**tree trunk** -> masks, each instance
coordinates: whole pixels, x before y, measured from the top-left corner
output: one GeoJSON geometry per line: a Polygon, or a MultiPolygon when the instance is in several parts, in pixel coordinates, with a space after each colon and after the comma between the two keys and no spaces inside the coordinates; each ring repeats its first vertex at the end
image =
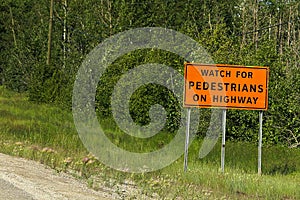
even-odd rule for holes
{"type": "Polygon", "coordinates": [[[287,47],[291,46],[290,45],[290,41],[291,33],[290,35],[291,31],[291,20],[292,10],[290,6],[289,11],[288,23],[287,38],[287,47]]]}
{"type": "Polygon", "coordinates": [[[282,21],[281,16],[280,14],[279,23],[279,29],[278,33],[279,45],[279,55],[282,55],[283,53],[283,41],[282,37],[283,39],[282,28],[282,21]]]}
{"type": "Polygon", "coordinates": [[[258,25],[259,21],[258,23],[258,1],[256,0],[253,7],[253,19],[254,23],[253,30],[254,31],[253,38],[253,42],[255,45],[255,51],[257,51],[258,45],[258,27],[259,29],[258,25]]]}
{"type": "Polygon", "coordinates": [[[246,29],[245,14],[245,5],[243,2],[242,13],[242,39],[240,48],[242,49],[246,41],[246,29]]]}
{"type": "Polygon", "coordinates": [[[14,46],[17,47],[17,44],[15,31],[14,26],[15,28],[15,24],[12,11],[11,7],[9,7],[10,11],[11,20],[11,24],[12,26],[11,27],[13,36],[14,46]]]}
{"type": "Polygon", "coordinates": [[[46,64],[49,65],[50,63],[51,56],[51,52],[52,36],[52,32],[53,16],[53,8],[54,0],[51,0],[50,3],[50,13],[49,24],[48,39],[48,48],[47,57],[46,64]]]}
{"type": "Polygon", "coordinates": [[[268,39],[271,40],[271,33],[272,19],[272,14],[270,14],[269,17],[269,28],[268,35],[268,39]]]}
{"type": "Polygon", "coordinates": [[[67,0],[65,0],[64,3],[63,7],[64,9],[64,14],[63,29],[63,69],[65,68],[66,62],[66,53],[67,49],[66,47],[68,40],[67,33],[68,35],[67,30],[67,9],[68,3],[67,5],[67,0]]]}
{"type": "Polygon", "coordinates": [[[212,30],[211,17],[210,13],[208,13],[208,22],[211,32],[212,30]]]}
{"type": "Polygon", "coordinates": [[[113,33],[112,28],[113,28],[112,25],[112,2],[109,0],[108,1],[108,13],[109,17],[108,15],[109,25],[110,31],[110,35],[111,37],[113,33]]]}

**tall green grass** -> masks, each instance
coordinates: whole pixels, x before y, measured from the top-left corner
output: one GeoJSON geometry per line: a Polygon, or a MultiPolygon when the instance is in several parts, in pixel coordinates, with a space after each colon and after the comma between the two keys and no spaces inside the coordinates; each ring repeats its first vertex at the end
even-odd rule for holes
{"type": "MultiPolygon", "coordinates": [[[[226,142],[225,174],[220,172],[220,143],[203,159],[197,158],[202,141],[200,138],[196,138],[189,148],[188,171],[183,173],[183,156],[169,166],[154,172],[139,174],[133,174],[117,171],[109,168],[97,161],[95,157],[86,150],[79,138],[74,125],[71,112],[52,105],[31,103],[27,100],[26,95],[12,92],[0,86],[0,151],[7,154],[33,159],[46,164],[59,171],[66,171],[80,178],[84,178],[91,187],[99,189],[103,183],[110,187],[116,187],[120,183],[131,181],[135,186],[141,189],[139,194],[134,195],[139,200],[139,195],[144,194],[159,199],[287,199],[300,199],[300,149],[291,149],[280,146],[263,146],[263,176],[257,176],[257,144],[243,142],[226,142]]],[[[125,149],[136,152],[146,152],[156,150],[167,144],[174,136],[170,133],[162,132],[146,142],[140,139],[130,137],[119,130],[111,119],[103,119],[100,124],[113,143],[125,149]]]]}

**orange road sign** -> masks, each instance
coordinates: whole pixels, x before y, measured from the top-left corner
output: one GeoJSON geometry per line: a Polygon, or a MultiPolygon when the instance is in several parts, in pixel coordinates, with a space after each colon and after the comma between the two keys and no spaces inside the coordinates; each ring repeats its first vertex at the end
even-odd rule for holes
{"type": "Polygon", "coordinates": [[[184,71],[185,82],[184,91],[184,107],[212,107],[231,108],[251,110],[267,110],[268,106],[268,90],[269,68],[256,66],[251,67],[219,64],[214,65],[190,63],[186,63],[184,71]]]}

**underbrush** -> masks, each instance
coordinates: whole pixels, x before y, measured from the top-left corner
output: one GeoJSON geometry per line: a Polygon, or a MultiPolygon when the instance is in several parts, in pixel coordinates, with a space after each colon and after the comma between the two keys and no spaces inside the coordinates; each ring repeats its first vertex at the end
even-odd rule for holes
{"type": "MultiPolygon", "coordinates": [[[[245,142],[226,142],[225,172],[221,173],[219,169],[220,165],[220,152],[221,146],[219,142],[203,160],[198,158],[200,146],[202,142],[202,138],[196,138],[189,148],[188,171],[183,173],[183,156],[167,167],[153,172],[137,174],[117,171],[106,166],[98,161],[95,156],[87,151],[80,139],[74,125],[71,112],[51,105],[43,104],[36,104],[29,102],[24,94],[13,93],[0,86],[0,151],[7,154],[35,160],[50,166],[59,172],[64,171],[86,180],[88,185],[98,190],[104,185],[115,188],[120,184],[128,184],[139,189],[140,193],[136,194],[128,194],[128,198],[137,198],[142,194],[155,199],[217,199],[300,199],[300,149],[291,149],[280,146],[263,146],[262,176],[257,176],[257,145],[245,142]]],[[[173,138],[172,134],[163,132],[146,142],[132,137],[128,137],[113,124],[110,119],[106,119],[101,122],[107,135],[115,145],[130,151],[141,152],[153,151],[164,146],[173,138]]]]}

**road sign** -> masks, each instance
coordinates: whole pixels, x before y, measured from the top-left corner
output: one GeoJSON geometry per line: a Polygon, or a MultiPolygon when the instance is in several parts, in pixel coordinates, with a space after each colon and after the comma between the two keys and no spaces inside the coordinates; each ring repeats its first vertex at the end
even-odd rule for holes
{"type": "Polygon", "coordinates": [[[268,83],[269,71],[268,67],[263,67],[255,66],[251,67],[219,64],[213,65],[204,64],[186,63],[184,72],[185,79],[184,102],[184,107],[210,107],[231,108],[251,110],[267,110],[268,104],[268,83]]]}

